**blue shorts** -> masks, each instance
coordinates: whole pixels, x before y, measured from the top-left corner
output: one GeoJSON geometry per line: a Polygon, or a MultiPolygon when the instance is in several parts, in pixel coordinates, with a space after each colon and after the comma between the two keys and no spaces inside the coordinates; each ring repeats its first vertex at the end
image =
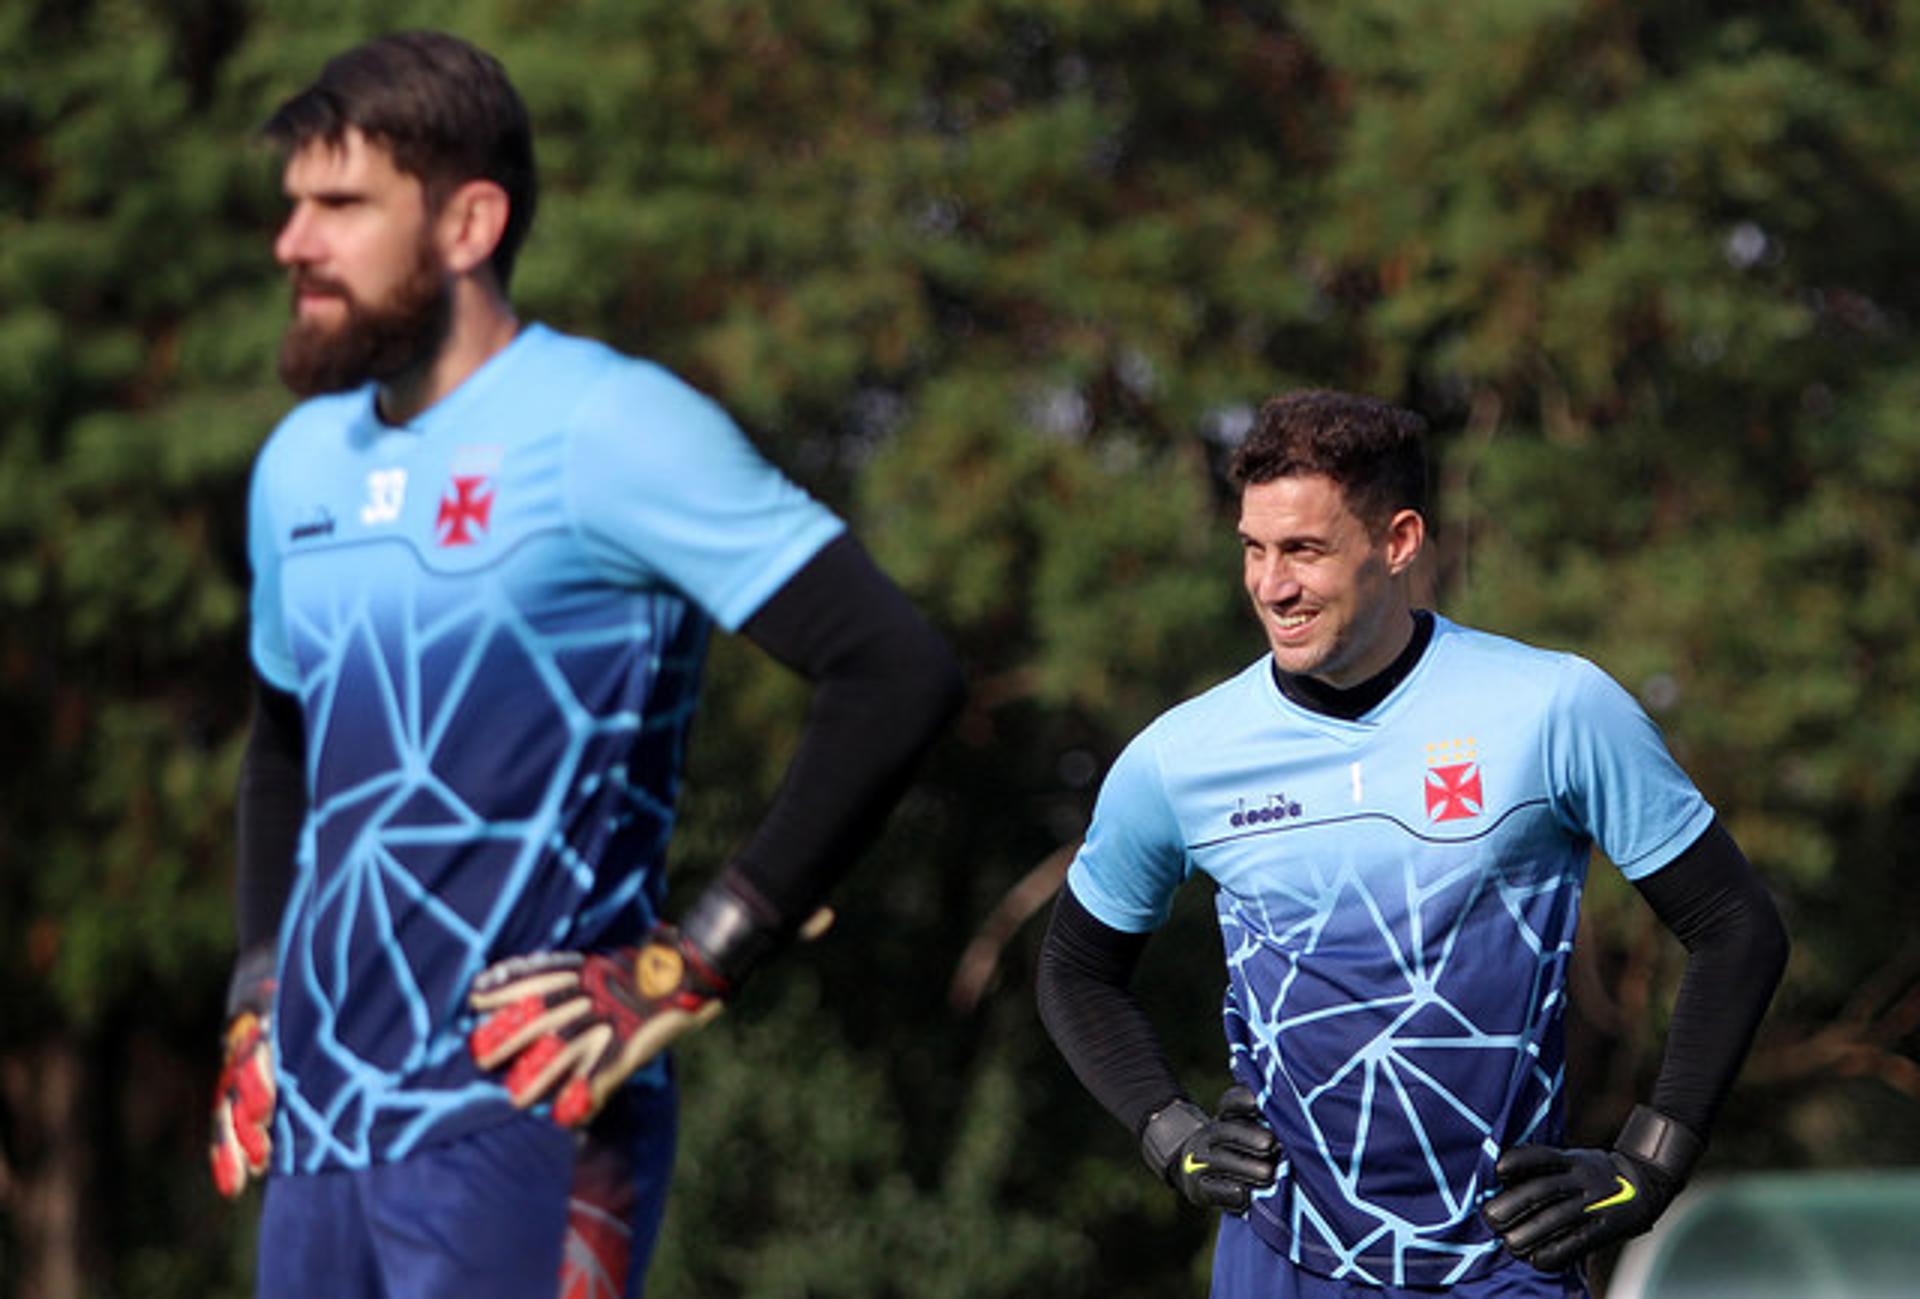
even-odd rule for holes
{"type": "Polygon", "coordinates": [[[625,1088],[582,1138],[541,1117],[527,1116],[416,1152],[403,1161],[355,1170],[271,1177],[267,1183],[255,1280],[261,1299],[521,1299],[638,1299],[664,1208],[673,1152],[675,1097],[671,1087],[625,1088]]]}
{"type": "Polygon", "coordinates": [[[1255,1234],[1243,1216],[1222,1215],[1214,1254],[1211,1299],[1435,1299],[1439,1296],[1461,1296],[1467,1299],[1589,1299],[1589,1291],[1578,1273],[1546,1274],[1517,1258],[1507,1257],[1490,1272],[1449,1286],[1378,1287],[1358,1280],[1328,1278],[1297,1267],[1255,1234]]]}

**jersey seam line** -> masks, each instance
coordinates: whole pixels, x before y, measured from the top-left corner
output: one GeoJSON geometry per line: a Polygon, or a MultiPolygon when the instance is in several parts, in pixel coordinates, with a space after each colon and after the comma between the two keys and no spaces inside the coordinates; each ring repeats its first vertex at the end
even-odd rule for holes
{"type": "Polygon", "coordinates": [[[428,561],[422,548],[410,538],[398,535],[391,535],[338,542],[308,549],[286,559],[303,558],[367,547],[397,546],[412,555],[427,573],[436,577],[457,577],[488,572],[501,566],[514,557],[525,545],[539,538],[566,531],[566,525],[550,525],[524,532],[497,555],[474,567],[450,571],[433,567],[428,561]]]}
{"type": "Polygon", "coordinates": [[[1545,796],[1516,803],[1483,829],[1471,835],[1457,838],[1425,834],[1388,812],[1370,811],[1312,821],[1294,823],[1241,832],[1187,845],[1185,851],[1192,852],[1258,837],[1321,828],[1363,820],[1383,820],[1401,829],[1410,836],[1425,842],[1440,845],[1464,844],[1476,842],[1492,834],[1508,819],[1527,808],[1551,803],[1545,796]]]}

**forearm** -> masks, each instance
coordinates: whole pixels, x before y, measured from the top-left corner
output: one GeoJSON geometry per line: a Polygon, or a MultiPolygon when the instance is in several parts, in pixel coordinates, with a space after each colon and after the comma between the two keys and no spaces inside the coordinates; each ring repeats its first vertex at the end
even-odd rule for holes
{"type": "Polygon", "coordinates": [[[254,676],[252,716],[237,789],[236,930],[241,953],[273,948],[294,876],[298,844],[307,807],[304,761],[304,725],[297,699],[254,676]]]}
{"type": "Polygon", "coordinates": [[[1662,921],[1680,938],[1689,956],[1672,1012],[1661,1066],[1650,1101],[1653,1109],[1681,1123],[1704,1141],[1745,1057],[1784,969],[1789,944],[1785,929],[1766,888],[1729,835],[1717,821],[1680,858],[1637,885],[1662,921]]]}
{"type": "Polygon", "coordinates": [[[1117,931],[1091,915],[1068,888],[1061,889],[1040,953],[1036,992],[1042,1023],[1080,1081],[1113,1116],[1138,1137],[1153,1114],[1184,1095],[1149,1019],[1127,986],[1149,936],[1117,931]]]}

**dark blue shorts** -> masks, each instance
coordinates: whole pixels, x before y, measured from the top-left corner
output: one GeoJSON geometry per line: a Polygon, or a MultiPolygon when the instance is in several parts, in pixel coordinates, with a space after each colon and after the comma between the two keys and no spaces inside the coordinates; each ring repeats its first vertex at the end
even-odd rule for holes
{"type": "Polygon", "coordinates": [[[527,1116],[416,1152],[405,1160],[357,1170],[269,1178],[258,1246],[257,1293],[262,1299],[518,1299],[548,1295],[569,1299],[637,1299],[664,1208],[673,1150],[675,1099],[671,1088],[626,1088],[583,1140],[542,1117],[527,1116]]]}
{"type": "Polygon", "coordinates": [[[1519,1259],[1508,1257],[1489,1273],[1446,1287],[1378,1287],[1354,1280],[1328,1278],[1296,1267],[1255,1234],[1244,1217],[1223,1214],[1216,1243],[1210,1299],[1438,1299],[1439,1295],[1468,1299],[1589,1299],[1589,1290],[1576,1274],[1544,1274],[1519,1259]]]}

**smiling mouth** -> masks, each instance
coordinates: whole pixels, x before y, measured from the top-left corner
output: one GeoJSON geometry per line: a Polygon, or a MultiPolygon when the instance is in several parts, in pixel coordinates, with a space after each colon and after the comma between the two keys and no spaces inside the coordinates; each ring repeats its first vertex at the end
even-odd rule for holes
{"type": "Polygon", "coordinates": [[[1283,631],[1296,630],[1309,624],[1315,615],[1311,611],[1302,613],[1278,614],[1271,615],[1271,620],[1276,627],[1283,631]]]}

